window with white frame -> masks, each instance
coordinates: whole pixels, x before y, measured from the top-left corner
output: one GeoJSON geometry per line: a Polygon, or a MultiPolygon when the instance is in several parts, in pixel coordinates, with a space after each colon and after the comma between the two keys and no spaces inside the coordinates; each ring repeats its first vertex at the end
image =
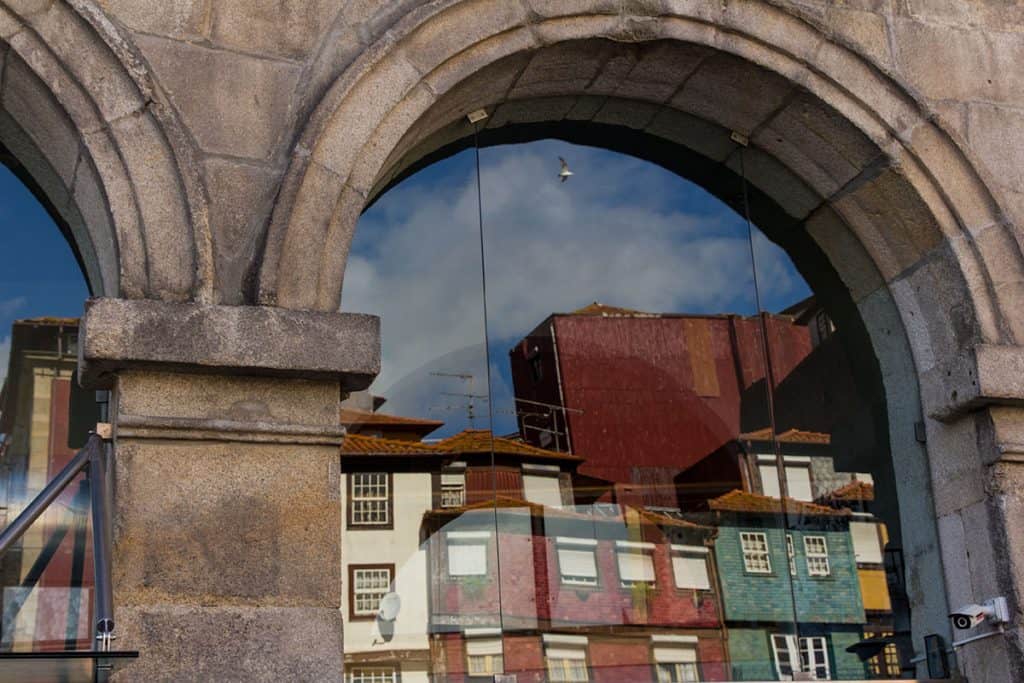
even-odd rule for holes
{"type": "Polygon", "coordinates": [[[700,681],[696,645],[680,645],[660,644],[656,643],[653,648],[653,657],[658,683],[688,683],[700,681]]]}
{"type": "Polygon", "coordinates": [[[852,521],[850,527],[856,560],[858,563],[883,564],[883,553],[879,525],[873,521],[852,521]]]}
{"type": "Polygon", "coordinates": [[[795,549],[792,534],[786,534],[786,544],[789,567],[789,569],[791,576],[796,576],[797,574],[795,555],[795,549]]]}
{"type": "Polygon", "coordinates": [[[504,673],[502,642],[500,638],[468,639],[466,643],[467,673],[471,676],[491,676],[504,673]]]}
{"type": "Polygon", "coordinates": [[[771,564],[766,535],[762,532],[741,532],[740,536],[743,559],[746,573],[767,574],[771,573],[771,564]]]}
{"type": "Polygon", "coordinates": [[[452,531],[447,533],[448,574],[452,577],[483,576],[487,575],[487,549],[490,532],[486,531],[452,531]]]}
{"type": "Polygon", "coordinates": [[[562,508],[562,497],[557,468],[542,474],[538,473],[535,466],[530,471],[535,473],[528,473],[524,471],[523,478],[524,496],[527,501],[536,504],[556,508],[562,508]]]}
{"type": "Polygon", "coordinates": [[[548,674],[548,681],[562,683],[575,683],[586,682],[590,680],[587,662],[586,639],[578,637],[568,637],[549,640],[546,635],[545,640],[545,664],[548,674]]]}
{"type": "Polygon", "coordinates": [[[708,549],[700,546],[671,545],[671,554],[675,584],[677,588],[685,588],[701,590],[709,590],[711,586],[708,568],[708,549]]]}
{"type": "Polygon", "coordinates": [[[827,542],[825,536],[804,536],[804,543],[808,573],[811,576],[830,576],[830,569],[827,542]]]}
{"type": "Polygon", "coordinates": [[[371,617],[377,614],[381,599],[390,589],[393,578],[393,570],[391,566],[368,566],[364,567],[350,566],[352,586],[351,596],[352,602],[351,615],[357,617],[371,617]]]}
{"type": "Polygon", "coordinates": [[[349,683],[399,683],[400,678],[396,667],[383,667],[363,668],[359,668],[349,669],[348,678],[349,683]]]}
{"type": "Polygon", "coordinates": [[[442,508],[451,508],[462,507],[465,503],[465,494],[466,488],[464,472],[447,472],[441,474],[440,487],[441,485],[441,494],[440,503],[442,508]]]}
{"type": "Polygon", "coordinates": [[[571,585],[594,586],[598,585],[598,576],[595,552],[598,543],[593,539],[556,537],[556,547],[560,577],[563,584],[571,585]]]}
{"type": "Polygon", "coordinates": [[[655,586],[655,572],[653,559],[654,543],[616,541],[616,552],[620,583],[622,587],[632,587],[638,585],[655,586]]]}
{"type": "Polygon", "coordinates": [[[386,473],[360,473],[350,473],[350,507],[349,524],[356,526],[383,526],[391,523],[390,514],[390,476],[386,473]]]}
{"type": "Polygon", "coordinates": [[[826,637],[799,637],[792,635],[772,634],[771,640],[776,669],[780,680],[794,680],[797,674],[804,674],[803,679],[806,680],[806,675],[810,673],[810,680],[831,680],[827,641],[826,637]]]}
{"type": "MultiPolygon", "coordinates": [[[[793,499],[810,502],[814,499],[811,480],[810,459],[805,456],[785,456],[784,461],[784,466],[788,496],[793,499]]],[[[776,459],[774,455],[759,455],[757,461],[762,483],[762,491],[764,495],[777,498],[781,496],[781,490],[776,459]]]]}

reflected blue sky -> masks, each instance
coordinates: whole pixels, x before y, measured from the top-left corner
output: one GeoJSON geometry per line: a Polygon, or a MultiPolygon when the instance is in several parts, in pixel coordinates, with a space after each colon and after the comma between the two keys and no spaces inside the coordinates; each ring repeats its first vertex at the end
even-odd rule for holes
{"type": "MultiPolygon", "coordinates": [[[[491,376],[497,434],[515,431],[507,353],[509,348],[553,312],[569,312],[594,301],[653,312],[750,314],[756,311],[746,223],[741,216],[699,187],[655,165],[617,153],[550,140],[520,145],[486,148],[481,151],[484,238],[491,376]],[[576,174],[565,183],[558,182],[559,156],[565,157],[576,174]]],[[[385,411],[448,420],[442,436],[468,426],[466,399],[441,394],[487,394],[480,250],[473,150],[467,150],[423,170],[391,190],[363,215],[358,226],[343,291],[342,308],[382,316],[383,372],[372,389],[388,399],[385,411]],[[473,374],[473,382],[452,378],[448,374],[473,374]]],[[[809,290],[785,253],[757,232],[755,250],[764,309],[777,311],[807,296],[809,290]]],[[[476,415],[486,414],[486,402],[476,401],[476,415]]],[[[488,426],[478,416],[476,427],[488,426]]]]}
{"type": "Polygon", "coordinates": [[[24,184],[5,167],[0,166],[0,383],[6,374],[11,324],[17,319],[43,316],[76,317],[81,315],[84,301],[89,296],[87,287],[71,248],[48,214],[24,184]]]}

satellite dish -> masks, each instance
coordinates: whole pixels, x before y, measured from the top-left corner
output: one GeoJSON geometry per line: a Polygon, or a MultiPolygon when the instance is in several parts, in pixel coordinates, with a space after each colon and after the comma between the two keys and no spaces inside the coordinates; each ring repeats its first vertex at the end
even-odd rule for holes
{"type": "Polygon", "coordinates": [[[382,597],[379,604],[378,615],[379,619],[390,622],[396,620],[401,607],[401,597],[395,592],[389,592],[382,597]]]}

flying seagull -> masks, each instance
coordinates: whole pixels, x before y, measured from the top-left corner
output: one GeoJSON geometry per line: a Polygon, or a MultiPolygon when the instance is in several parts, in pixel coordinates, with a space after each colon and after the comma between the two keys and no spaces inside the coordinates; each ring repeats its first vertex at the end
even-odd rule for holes
{"type": "Polygon", "coordinates": [[[573,175],[573,172],[569,170],[568,164],[564,158],[558,157],[561,164],[561,168],[558,175],[562,183],[566,181],[568,177],[573,175]]]}

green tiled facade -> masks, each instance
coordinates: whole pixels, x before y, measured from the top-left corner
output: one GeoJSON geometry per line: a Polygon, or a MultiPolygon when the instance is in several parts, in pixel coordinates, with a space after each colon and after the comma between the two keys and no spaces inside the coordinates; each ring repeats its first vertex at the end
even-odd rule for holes
{"type": "Polygon", "coordinates": [[[865,619],[851,536],[845,528],[790,530],[795,553],[796,575],[790,576],[785,530],[777,527],[739,526],[721,524],[714,550],[722,589],[723,609],[728,628],[728,644],[733,679],[738,680],[777,680],[771,641],[771,634],[794,633],[794,613],[799,623],[799,635],[804,636],[823,636],[827,637],[832,678],[865,678],[866,668],[856,655],[846,652],[846,648],[862,639],[862,625],[865,619]],[[765,533],[772,567],[769,574],[748,573],[745,568],[740,537],[741,532],[765,533]],[[828,547],[830,576],[811,576],[808,572],[803,539],[805,535],[824,536],[828,547]]]}
{"type": "Polygon", "coordinates": [[[851,537],[848,531],[791,531],[796,557],[797,575],[790,577],[784,531],[780,528],[720,526],[715,548],[717,564],[722,587],[722,596],[726,620],[743,622],[760,621],[791,623],[794,619],[794,598],[798,621],[809,623],[859,624],[864,623],[864,613],[851,537]],[[741,532],[760,532],[766,535],[770,554],[771,574],[752,574],[745,571],[740,539],[741,532]],[[804,535],[826,536],[828,546],[831,575],[826,577],[812,577],[808,575],[803,540],[804,535]]]}

